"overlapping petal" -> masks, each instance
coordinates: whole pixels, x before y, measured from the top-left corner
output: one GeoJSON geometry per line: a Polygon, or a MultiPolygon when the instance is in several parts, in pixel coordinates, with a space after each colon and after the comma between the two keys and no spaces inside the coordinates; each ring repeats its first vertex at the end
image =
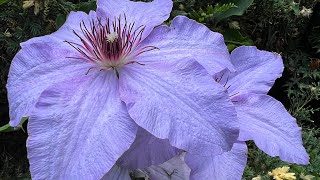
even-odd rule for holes
{"type": "MultiPolygon", "coordinates": [[[[85,76],[86,72],[90,68],[90,64],[83,61],[65,58],[69,56],[74,56],[74,49],[73,51],[68,47],[64,47],[63,43],[58,42],[53,38],[44,38],[34,43],[29,43],[20,50],[12,61],[8,78],[8,83],[7,85],[10,110],[11,125],[14,126],[18,125],[22,117],[29,116],[41,93],[48,87],[55,83],[63,81],[71,77],[78,77],[85,76]]],[[[66,42],[64,46],[68,46],[66,42]]]]}
{"type": "Polygon", "coordinates": [[[151,2],[135,2],[127,0],[97,0],[97,15],[103,19],[108,18],[112,20],[121,16],[122,22],[123,24],[124,20],[124,14],[128,23],[128,24],[133,23],[135,24],[133,28],[134,30],[141,26],[145,26],[145,29],[143,33],[143,39],[151,32],[154,27],[159,25],[169,18],[171,10],[173,5],[172,0],[154,0],[151,2]]]}
{"type": "Polygon", "coordinates": [[[125,168],[122,167],[116,164],[116,165],[113,166],[109,172],[102,177],[101,180],[132,180],[130,176],[130,174],[129,169],[125,168]]]}
{"type": "Polygon", "coordinates": [[[133,142],[137,131],[137,126],[129,116],[124,104],[119,98],[117,87],[117,81],[113,72],[94,74],[85,78],[74,79],[56,84],[43,92],[29,120],[28,127],[29,136],[27,144],[32,179],[100,179],[107,172],[111,169],[117,160],[130,146],[133,142]]]}
{"type": "Polygon", "coordinates": [[[188,154],[186,155],[185,160],[187,164],[191,169],[190,180],[205,180],[209,179],[230,180],[240,180],[244,171],[246,165],[247,159],[247,145],[243,142],[236,142],[233,146],[231,151],[223,153],[224,154],[208,157],[203,156],[188,154]]]}
{"type": "Polygon", "coordinates": [[[186,164],[184,161],[184,153],[181,154],[175,157],[160,165],[156,166],[154,165],[144,169],[144,173],[145,171],[147,175],[148,173],[149,178],[153,180],[184,180],[189,179],[190,173],[190,169],[186,164]]]}
{"type": "Polygon", "coordinates": [[[128,170],[128,169],[118,165],[116,165],[101,179],[104,180],[130,180],[132,175],[133,179],[141,179],[164,180],[184,180],[189,179],[190,173],[190,169],[186,164],[184,161],[184,157],[185,153],[180,153],[182,154],[177,155],[174,157],[163,163],[158,165],[154,165],[147,167],[143,169],[128,170]]]}
{"type": "Polygon", "coordinates": [[[130,149],[125,152],[118,161],[117,163],[119,166],[133,170],[135,169],[144,168],[148,167],[152,165],[158,165],[172,158],[182,151],[170,145],[168,139],[159,139],[154,136],[145,130],[139,127],[135,140],[131,146],[130,149]]]}
{"type": "Polygon", "coordinates": [[[255,47],[245,46],[234,49],[231,54],[231,58],[232,62],[236,69],[236,72],[231,75],[228,75],[228,85],[232,85],[228,89],[229,94],[232,94],[244,92],[250,92],[260,94],[265,94],[269,91],[273,84],[275,80],[281,76],[283,69],[283,64],[280,54],[259,50],[255,47]]]}
{"type": "Polygon", "coordinates": [[[170,143],[174,146],[192,153],[201,154],[220,154],[231,149],[232,145],[236,140],[238,136],[238,124],[234,107],[232,103],[222,87],[216,83],[201,65],[192,59],[173,62],[157,63],[142,65],[133,64],[120,70],[120,92],[121,98],[126,104],[130,115],[137,124],[160,139],[169,139],[170,143]]]}
{"type": "Polygon", "coordinates": [[[279,156],[281,160],[293,163],[304,164],[308,164],[309,158],[302,144],[301,129],[297,124],[295,119],[289,114],[282,104],[273,98],[267,95],[247,94],[235,96],[232,100],[235,104],[237,110],[237,114],[240,122],[240,133],[239,140],[243,141],[254,140],[255,143],[259,148],[272,157],[279,156]]]}
{"type": "Polygon", "coordinates": [[[230,69],[232,72],[234,69],[230,60],[230,56],[222,35],[218,33],[213,32],[205,26],[195,21],[183,16],[178,16],[173,19],[170,27],[166,26],[160,26],[154,29],[150,35],[141,43],[141,47],[148,46],[154,46],[160,49],[158,50],[142,54],[136,59],[140,62],[147,64],[151,62],[163,62],[177,60],[181,60],[193,58],[197,61],[212,75],[226,68],[230,69]]]}

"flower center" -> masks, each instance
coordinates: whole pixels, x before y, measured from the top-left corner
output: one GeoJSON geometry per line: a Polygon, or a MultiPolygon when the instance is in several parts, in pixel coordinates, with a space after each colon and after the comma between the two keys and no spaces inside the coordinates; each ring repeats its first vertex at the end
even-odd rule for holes
{"type": "Polygon", "coordinates": [[[81,43],[77,43],[73,42],[65,41],[66,42],[79,52],[80,57],[67,57],[70,58],[80,59],[92,62],[94,65],[88,70],[87,75],[91,69],[107,70],[111,69],[115,71],[117,76],[119,77],[118,70],[121,66],[136,63],[141,65],[145,65],[138,62],[134,59],[142,53],[157,49],[157,47],[151,46],[143,46],[145,47],[138,46],[142,39],[142,35],[145,29],[144,25],[134,28],[135,22],[128,24],[125,14],[123,18],[119,17],[114,19],[112,23],[108,17],[105,23],[102,22],[100,18],[95,21],[91,20],[89,29],[86,25],[83,20],[80,24],[80,32],[73,31],[74,34],[80,39],[81,43]],[[125,22],[121,22],[122,19],[125,22]]]}

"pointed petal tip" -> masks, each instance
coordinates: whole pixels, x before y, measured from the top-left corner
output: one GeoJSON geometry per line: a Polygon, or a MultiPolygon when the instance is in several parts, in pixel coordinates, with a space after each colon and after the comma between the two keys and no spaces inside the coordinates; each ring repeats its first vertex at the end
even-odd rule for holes
{"type": "Polygon", "coordinates": [[[253,140],[259,149],[263,151],[267,154],[273,157],[279,156],[281,160],[292,163],[303,164],[308,164],[309,158],[302,142],[301,128],[296,124],[296,119],[291,116],[280,102],[268,95],[249,94],[240,94],[237,98],[239,102],[235,103],[241,126],[240,127],[240,135],[239,139],[243,141],[253,140]]]}

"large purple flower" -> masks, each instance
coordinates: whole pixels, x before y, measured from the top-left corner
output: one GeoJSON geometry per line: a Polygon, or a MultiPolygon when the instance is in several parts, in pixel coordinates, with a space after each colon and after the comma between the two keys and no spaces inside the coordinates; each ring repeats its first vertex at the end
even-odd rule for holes
{"type": "Polygon", "coordinates": [[[168,18],[172,7],[172,0],[155,0],[149,3],[135,2],[124,0],[109,0],[97,2],[97,12],[92,11],[88,14],[81,12],[72,12],[63,26],[56,32],[46,36],[35,38],[21,44],[22,48],[13,59],[10,70],[7,88],[12,126],[17,126],[22,117],[29,117],[28,128],[29,137],[27,144],[32,179],[99,179],[113,167],[118,165],[130,168],[138,168],[162,162],[176,155],[179,148],[191,154],[214,155],[229,151],[238,137],[238,122],[235,109],[224,89],[210,76],[226,68],[233,69],[223,38],[220,34],[214,33],[204,26],[185,17],[175,17],[170,27],[164,26],[156,27],[168,18]],[[146,150],[151,155],[140,161],[134,156],[141,153],[137,148],[143,149],[142,144],[151,141],[155,144],[146,150]],[[160,146],[164,148],[160,151],[153,151],[160,146]],[[159,157],[152,156],[157,152],[159,157]]]}
{"type": "Polygon", "coordinates": [[[308,164],[309,160],[308,154],[302,144],[301,129],[297,124],[295,119],[290,115],[282,104],[267,94],[276,79],[281,76],[283,69],[283,63],[280,54],[259,50],[254,47],[247,47],[243,46],[236,49],[231,53],[231,60],[235,67],[236,72],[232,73],[227,70],[222,71],[214,76],[216,80],[222,84],[228,92],[230,97],[236,108],[240,126],[239,142],[235,143],[231,151],[218,156],[204,157],[196,155],[186,155],[186,162],[191,168],[191,179],[207,179],[204,177],[211,177],[211,179],[224,179],[228,180],[241,179],[246,163],[247,155],[247,148],[244,141],[253,140],[260,149],[272,157],[279,156],[281,160],[292,163],[303,164],[308,164]]]}

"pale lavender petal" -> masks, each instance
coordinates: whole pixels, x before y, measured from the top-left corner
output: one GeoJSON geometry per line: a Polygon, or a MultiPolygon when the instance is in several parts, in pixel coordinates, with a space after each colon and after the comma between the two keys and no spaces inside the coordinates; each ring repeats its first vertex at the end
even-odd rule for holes
{"type": "Polygon", "coordinates": [[[116,165],[114,165],[109,172],[102,177],[101,180],[132,180],[130,176],[130,174],[129,170],[120,166],[116,165]]]}
{"type": "Polygon", "coordinates": [[[232,100],[236,107],[239,120],[240,120],[240,133],[239,140],[243,141],[254,140],[255,143],[259,148],[272,157],[279,156],[281,160],[293,163],[304,164],[308,164],[309,158],[304,147],[303,148],[301,133],[301,128],[297,124],[295,119],[290,115],[282,104],[273,98],[267,95],[247,94],[235,96],[232,100]]]}
{"type": "Polygon", "coordinates": [[[157,165],[162,163],[170,159],[178,154],[178,153],[182,151],[170,145],[168,139],[159,139],[154,136],[145,130],[139,127],[134,143],[131,145],[130,149],[125,152],[118,161],[117,163],[119,166],[133,170],[133,169],[144,168],[153,165],[157,165]]]}
{"type": "Polygon", "coordinates": [[[159,25],[169,18],[171,10],[173,5],[172,0],[154,0],[151,2],[135,2],[127,0],[97,0],[97,16],[103,19],[108,18],[112,20],[121,16],[121,20],[124,24],[124,14],[128,23],[134,23],[133,29],[136,29],[141,26],[145,26],[145,29],[143,33],[143,39],[151,32],[154,27],[159,25]]]}
{"type": "Polygon", "coordinates": [[[82,12],[71,12],[67,19],[65,24],[57,31],[49,35],[33,38],[21,44],[22,49],[18,52],[12,61],[8,77],[8,82],[7,87],[10,110],[10,126],[17,126],[19,123],[22,117],[28,117],[39,97],[40,93],[52,84],[63,81],[71,77],[75,77],[84,76],[88,70],[92,66],[88,63],[86,61],[67,58],[68,57],[77,57],[77,51],[64,41],[67,40],[74,42],[80,41],[72,31],[80,31],[80,22],[84,22],[88,25],[91,18],[95,18],[95,12],[91,11],[89,15],[82,12]]]}
{"type": "Polygon", "coordinates": [[[226,68],[235,71],[230,60],[230,56],[223,37],[220,33],[213,32],[205,26],[195,21],[183,16],[176,16],[172,22],[170,27],[164,26],[160,26],[154,29],[148,37],[142,42],[141,47],[148,46],[154,46],[160,49],[144,53],[137,57],[137,61],[147,64],[151,62],[168,61],[180,60],[193,58],[197,61],[212,75],[226,68]]]}
{"type": "Polygon", "coordinates": [[[120,69],[120,92],[121,98],[126,104],[130,115],[137,124],[160,139],[169,139],[170,144],[178,148],[192,153],[201,154],[220,154],[231,149],[232,145],[236,140],[238,136],[238,124],[234,107],[228,96],[220,85],[216,83],[203,67],[195,61],[191,59],[189,61],[185,60],[165,63],[157,63],[143,65],[133,64],[120,69]]]}
{"type": "Polygon", "coordinates": [[[185,159],[186,163],[191,169],[190,180],[205,180],[209,179],[230,180],[241,180],[246,165],[247,159],[247,145],[243,142],[238,142],[233,145],[232,150],[228,152],[222,153],[224,154],[208,157],[203,156],[188,154],[187,152],[185,159]]]}
{"type": "Polygon", "coordinates": [[[45,42],[32,43],[25,46],[19,51],[12,61],[8,78],[7,88],[10,111],[11,125],[16,126],[18,125],[22,117],[26,117],[29,116],[41,93],[48,87],[55,83],[63,81],[71,77],[79,77],[84,76],[88,70],[92,65],[84,61],[65,58],[69,56],[74,56],[74,51],[67,48],[58,48],[64,45],[49,38],[47,38],[45,42]]]}
{"type": "MultiPolygon", "coordinates": [[[[71,12],[68,17],[64,25],[57,31],[49,35],[38,37],[33,38],[25,42],[21,43],[22,50],[20,50],[13,60],[12,65],[9,76],[17,76],[18,78],[13,77],[12,80],[16,80],[25,73],[30,70],[46,63],[54,61],[59,61],[62,63],[69,62],[69,59],[65,58],[75,56],[74,52],[76,52],[74,48],[64,41],[71,38],[73,42],[75,41],[79,41],[79,38],[72,32],[73,30],[80,31],[80,22],[84,21],[89,24],[90,16],[95,17],[95,12],[91,11],[89,15],[83,12],[71,12]]],[[[54,63],[60,63],[56,62],[54,63]]]]}
{"type": "Polygon", "coordinates": [[[114,76],[113,72],[102,73],[93,73],[85,78],[75,79],[56,84],[46,90],[42,93],[28,122],[28,131],[29,135],[27,143],[28,155],[30,166],[31,175],[33,179],[99,179],[112,168],[117,160],[130,146],[133,142],[137,131],[137,126],[129,116],[123,102],[119,99],[117,79],[114,76]]]}
{"type": "Polygon", "coordinates": [[[186,164],[184,161],[184,157],[185,153],[182,153],[165,162],[159,165],[153,165],[149,167],[142,169],[129,170],[125,168],[118,165],[116,165],[101,179],[104,180],[127,180],[130,174],[133,179],[158,180],[185,180],[189,179],[190,173],[190,169],[186,164]]]}
{"type": "Polygon", "coordinates": [[[281,56],[279,54],[265,51],[259,50],[255,47],[246,46],[242,46],[232,51],[231,56],[232,62],[236,69],[236,73],[228,77],[229,81],[227,86],[231,85],[228,89],[228,93],[232,94],[244,92],[251,92],[261,94],[266,94],[270,89],[274,83],[275,80],[281,76],[283,69],[283,64],[281,56]]]}
{"type": "Polygon", "coordinates": [[[190,173],[190,169],[186,164],[184,161],[184,153],[180,154],[182,155],[177,156],[162,164],[157,166],[154,166],[154,165],[143,170],[149,177],[152,180],[185,180],[189,179],[190,173]]]}

